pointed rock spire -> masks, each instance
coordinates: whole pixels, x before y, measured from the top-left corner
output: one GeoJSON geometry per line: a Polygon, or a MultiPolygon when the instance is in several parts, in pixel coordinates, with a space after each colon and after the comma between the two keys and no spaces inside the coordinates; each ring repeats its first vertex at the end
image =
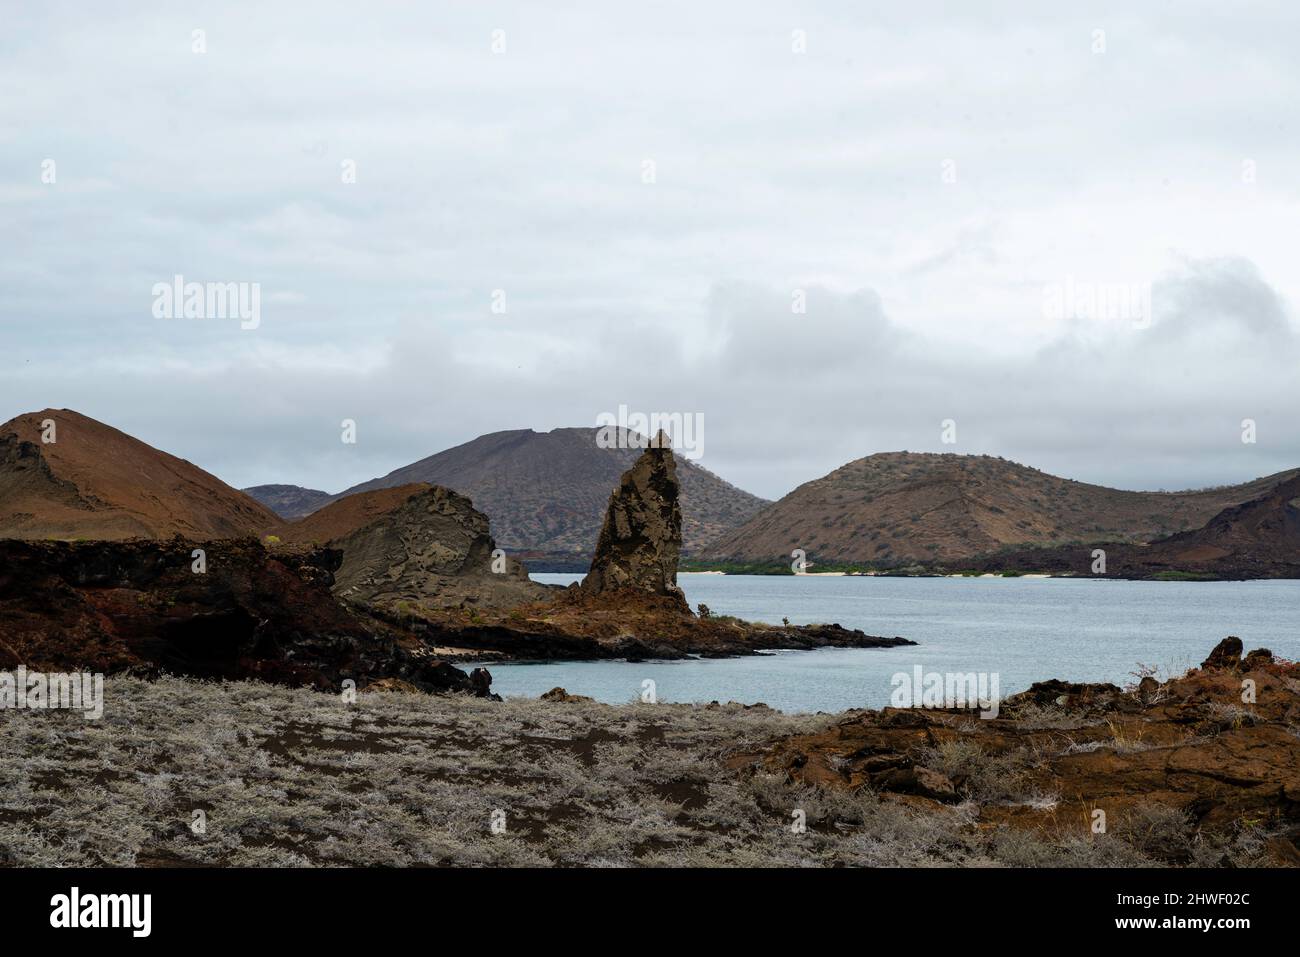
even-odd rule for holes
{"type": "Polygon", "coordinates": [[[590,570],[581,586],[584,593],[593,595],[622,590],[633,590],[672,598],[689,614],[689,608],[676,582],[677,565],[682,542],[680,494],[671,442],[662,430],[648,445],[636,462],[622,477],[618,488],[612,493],[590,570]]]}

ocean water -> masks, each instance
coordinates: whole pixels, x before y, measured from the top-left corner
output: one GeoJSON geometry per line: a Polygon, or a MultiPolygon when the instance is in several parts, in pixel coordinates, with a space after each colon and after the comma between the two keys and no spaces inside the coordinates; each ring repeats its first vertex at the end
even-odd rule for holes
{"type": "MultiPolygon", "coordinates": [[[[1300,658],[1300,581],[1214,582],[1133,582],[1075,579],[1001,578],[892,578],[804,576],[737,576],[682,574],[678,580],[693,608],[702,601],[714,612],[762,622],[834,622],[878,635],[896,635],[915,640],[918,645],[883,649],[797,651],[734,659],[628,663],[623,661],[490,664],[494,690],[506,696],[536,696],[556,686],[606,702],[623,703],[640,697],[645,680],[653,680],[659,701],[764,703],[784,711],[837,711],[855,707],[881,707],[889,702],[892,675],[921,666],[925,671],[996,674],[1003,697],[1045,678],[1126,683],[1140,663],[1158,667],[1160,678],[1198,664],[1221,638],[1231,634],[1242,638],[1247,649],[1263,646],[1287,658],[1300,658]]],[[[581,576],[539,573],[535,580],[564,585],[581,576]]]]}

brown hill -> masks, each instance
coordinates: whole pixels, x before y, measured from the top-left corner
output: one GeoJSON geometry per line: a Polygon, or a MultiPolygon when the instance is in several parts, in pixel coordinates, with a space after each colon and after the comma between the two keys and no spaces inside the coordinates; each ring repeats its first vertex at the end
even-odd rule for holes
{"type": "Polygon", "coordinates": [[[1172,557],[1195,561],[1214,560],[1232,555],[1270,557],[1276,560],[1300,561],[1300,475],[1280,483],[1259,498],[1225,509],[1209,521],[1203,528],[1173,536],[1152,544],[1151,549],[1169,553],[1172,557]]]}
{"type": "MultiPolygon", "coordinates": [[[[493,433],[408,465],[385,476],[347,489],[341,496],[420,481],[443,486],[469,496],[477,507],[489,516],[499,545],[514,554],[590,556],[595,546],[610,493],[640,454],[640,448],[600,448],[596,443],[596,428],[561,428],[543,434],[525,429],[493,433]]],[[[684,549],[689,553],[753,516],[766,502],[727,483],[709,471],[684,459],[679,465],[684,549]]]]}
{"type": "Polygon", "coordinates": [[[284,543],[325,544],[343,538],[396,508],[417,493],[432,487],[426,483],[413,483],[344,496],[303,518],[285,525],[276,534],[284,543]]]}
{"type": "Polygon", "coordinates": [[[334,496],[324,491],[300,487],[295,485],[271,484],[246,488],[242,491],[274,512],[281,518],[291,521],[304,517],[318,510],[334,500],[334,496]]]}
{"type": "Polygon", "coordinates": [[[1226,579],[1300,578],[1300,475],[1283,481],[1251,501],[1225,508],[1201,528],[1145,543],[1107,542],[1047,548],[1012,548],[963,563],[963,568],[982,572],[1041,571],[1055,574],[1123,578],[1203,578],[1226,579]],[[1105,551],[1105,571],[1094,571],[1094,549],[1105,551]]]}
{"type": "Polygon", "coordinates": [[[274,512],[189,462],[156,449],[116,429],[73,411],[49,409],[16,417],[0,427],[0,538],[41,539],[88,539],[165,538],[178,534],[191,538],[210,539],[262,534],[280,523],[274,512]],[[53,442],[43,442],[43,421],[54,422],[53,442]]]}
{"type": "Polygon", "coordinates": [[[1108,540],[1142,542],[1201,526],[1224,508],[1258,497],[1295,471],[1238,485],[1188,492],[1142,492],[1118,490],[1064,479],[996,457],[899,452],[877,454],[851,462],[824,477],[802,485],[740,527],[720,537],[705,552],[709,559],[754,562],[788,561],[792,549],[804,548],[810,561],[868,563],[886,566],[918,561],[955,561],[992,552],[1007,545],[1047,545],[1108,540]]]}

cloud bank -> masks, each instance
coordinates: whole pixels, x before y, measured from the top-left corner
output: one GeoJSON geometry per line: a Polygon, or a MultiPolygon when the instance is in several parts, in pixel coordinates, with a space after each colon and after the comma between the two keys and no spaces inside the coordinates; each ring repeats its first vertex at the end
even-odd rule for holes
{"type": "Polygon", "coordinates": [[[1261,5],[1249,19],[1205,4],[1175,22],[1115,7],[1048,14],[1027,3],[956,15],[924,3],[868,16],[849,3],[796,12],[781,4],[668,5],[654,12],[577,3],[558,16],[515,3],[467,7],[169,4],[108,11],[56,3],[15,14],[0,49],[0,343],[0,418],[48,406],[76,408],[196,462],[235,485],[288,481],[334,491],[491,430],[589,425],[618,408],[704,414],[704,465],[748,489],[774,498],[856,456],[898,449],[993,453],[1083,480],[1138,489],[1235,482],[1298,465],[1295,302],[1296,128],[1282,121],[1300,92],[1293,50],[1298,31],[1286,5],[1261,5]],[[150,290],[178,273],[199,281],[260,283],[261,323],[154,318],[150,290]],[[1066,285],[1145,287],[1153,313],[1143,322],[1044,310],[1044,290],[1066,285]],[[342,419],[358,422],[357,445],[339,442],[342,419]],[[956,420],[957,444],[940,443],[942,420],[956,420]],[[1242,420],[1257,422],[1257,443],[1241,443],[1242,420]]]}

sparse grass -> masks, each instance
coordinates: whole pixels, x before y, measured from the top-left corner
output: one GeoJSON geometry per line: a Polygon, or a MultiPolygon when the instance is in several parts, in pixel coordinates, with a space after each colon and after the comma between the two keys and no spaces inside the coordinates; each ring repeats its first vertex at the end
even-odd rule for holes
{"type": "Polygon", "coordinates": [[[1040,705],[1032,701],[1019,702],[1014,708],[1003,708],[1003,716],[1014,719],[1020,727],[1026,730],[1071,730],[1080,728],[1097,722],[1088,720],[1057,705],[1040,705]]]}
{"type": "Polygon", "coordinates": [[[1124,753],[1146,750],[1149,746],[1143,742],[1144,730],[1140,724],[1128,725],[1112,720],[1107,720],[1107,725],[1111,734],[1111,744],[1117,752],[1124,753]]]}
{"type": "MultiPolygon", "coordinates": [[[[1147,865],[1171,859],[1148,849],[1153,827],[1135,844],[1109,837],[1048,841],[1031,833],[974,827],[973,803],[922,813],[863,790],[798,785],[783,774],[734,772],[724,757],[786,735],[819,732],[836,719],[730,706],[565,703],[374,693],[349,706],[337,696],[260,684],[114,678],[107,683],[104,718],[94,723],[69,712],[0,712],[0,864],[29,866],[169,865],[276,866],[716,866],[1147,865]],[[505,832],[492,833],[493,811],[505,812],[505,832]],[[197,810],[207,817],[202,834],[191,826],[197,810]]],[[[935,749],[930,764],[950,776],[973,801],[1051,801],[1022,791],[1023,772],[1035,759],[1026,752],[991,756],[964,740],[935,749]]]]}
{"type": "Polygon", "coordinates": [[[1151,857],[1170,863],[1187,863],[1192,858],[1195,838],[1192,820],[1186,812],[1175,808],[1158,805],[1148,805],[1131,814],[1121,823],[1121,834],[1128,843],[1151,857]]]}
{"type": "Polygon", "coordinates": [[[978,803],[1007,802],[1025,802],[1035,797],[1024,792],[1025,773],[1030,763],[1029,756],[1022,750],[998,755],[988,753],[977,743],[968,739],[955,739],[926,750],[922,756],[921,764],[944,775],[951,780],[961,794],[978,803]]]}
{"type": "Polygon", "coordinates": [[[1211,702],[1206,706],[1211,721],[1218,725],[1220,731],[1237,730],[1247,725],[1253,726],[1261,721],[1260,716],[1253,711],[1239,704],[1225,704],[1218,702],[1211,702]]]}

